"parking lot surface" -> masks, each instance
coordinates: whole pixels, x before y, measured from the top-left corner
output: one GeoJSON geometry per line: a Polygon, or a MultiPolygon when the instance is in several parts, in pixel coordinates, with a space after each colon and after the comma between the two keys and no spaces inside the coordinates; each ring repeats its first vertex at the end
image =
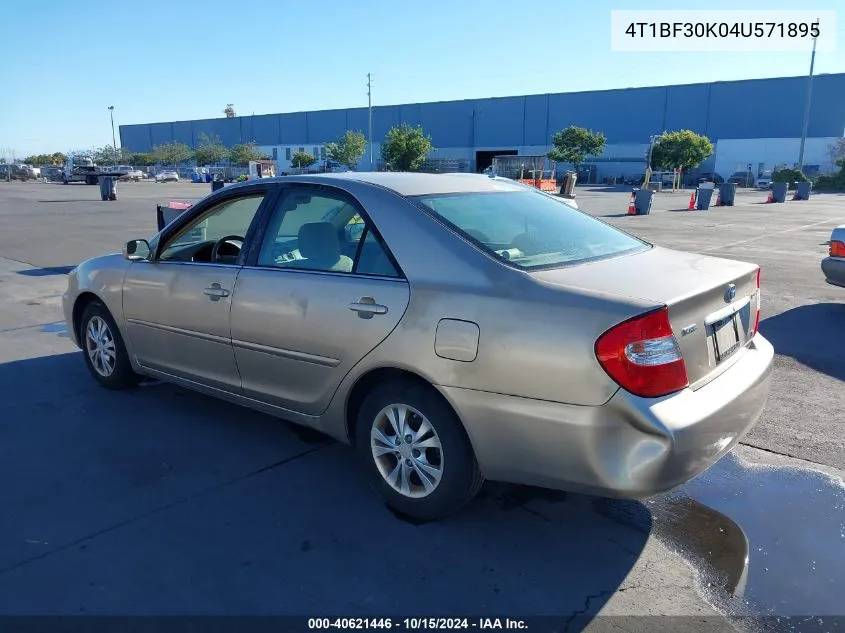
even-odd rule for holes
{"type": "MultiPolygon", "coordinates": [[[[679,615],[673,630],[694,630],[698,618],[750,614],[798,616],[842,614],[840,583],[845,579],[845,497],[841,480],[845,459],[845,290],[824,283],[819,267],[832,226],[845,223],[845,196],[819,195],[806,202],[764,204],[765,192],[740,193],[736,206],[686,212],[689,194],[660,194],[649,216],[625,216],[630,193],[581,186],[577,198],[582,209],[658,245],[755,262],[763,269],[762,331],[778,352],[770,397],[764,416],[733,454],[679,490],[641,502],[618,501],[490,483],[461,515],[439,523],[415,524],[390,513],[367,488],[350,449],[303,429],[178,388],[154,383],[129,392],[108,392],[95,385],[63,327],[60,303],[67,271],[85,258],[119,250],[126,240],[155,233],[155,203],[201,198],[209,185],[120,183],[117,202],[100,202],[96,186],[0,183],[0,475],[8,484],[0,489],[0,614],[126,614],[550,615],[583,629],[579,616],[679,615]]],[[[641,630],[636,620],[599,618],[586,625],[592,630],[641,630]]],[[[735,621],[716,619],[726,629],[735,621]]]]}

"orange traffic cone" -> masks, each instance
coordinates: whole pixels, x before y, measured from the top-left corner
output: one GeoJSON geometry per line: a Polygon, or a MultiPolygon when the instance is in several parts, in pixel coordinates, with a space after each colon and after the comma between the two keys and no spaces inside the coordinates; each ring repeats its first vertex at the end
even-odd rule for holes
{"type": "Polygon", "coordinates": [[[769,191],[766,203],[773,203],[774,201],[773,192],[771,191],[769,191]]]}
{"type": "Polygon", "coordinates": [[[628,207],[627,214],[628,215],[636,215],[635,198],[635,194],[632,190],[631,196],[628,207]]]}
{"type": "Polygon", "coordinates": [[[695,192],[692,192],[690,198],[687,211],[688,210],[694,210],[695,208],[695,201],[696,195],[695,197],[695,192]]]}

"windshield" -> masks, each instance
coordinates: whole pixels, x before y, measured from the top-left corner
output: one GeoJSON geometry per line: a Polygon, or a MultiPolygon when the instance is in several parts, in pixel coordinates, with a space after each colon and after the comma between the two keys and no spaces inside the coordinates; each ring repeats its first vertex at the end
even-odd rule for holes
{"type": "Polygon", "coordinates": [[[534,191],[500,192],[453,194],[414,197],[417,203],[443,220],[452,228],[463,234],[501,260],[523,269],[547,268],[605,258],[648,247],[648,244],[573,208],[563,202],[534,191]]]}

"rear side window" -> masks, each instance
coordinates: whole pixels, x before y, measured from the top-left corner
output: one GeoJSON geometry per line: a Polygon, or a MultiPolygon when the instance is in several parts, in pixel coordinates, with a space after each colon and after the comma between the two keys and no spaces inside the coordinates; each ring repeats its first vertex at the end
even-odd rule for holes
{"type": "Polygon", "coordinates": [[[523,191],[468,193],[415,197],[414,201],[481,246],[496,257],[512,265],[528,270],[554,267],[610,257],[646,248],[648,244],[544,194],[527,190],[523,191]]]}

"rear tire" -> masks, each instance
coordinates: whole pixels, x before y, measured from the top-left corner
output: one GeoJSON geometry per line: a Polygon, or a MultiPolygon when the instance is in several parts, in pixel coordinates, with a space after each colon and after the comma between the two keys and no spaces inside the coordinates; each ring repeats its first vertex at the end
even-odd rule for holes
{"type": "Polygon", "coordinates": [[[356,447],[370,485],[392,509],[402,514],[422,520],[435,520],[455,513],[465,506],[477,493],[484,481],[469,441],[458,417],[441,395],[431,387],[411,380],[396,380],[377,386],[364,398],[356,423],[356,447]]]}
{"type": "Polygon", "coordinates": [[[124,341],[112,316],[104,304],[98,301],[94,301],[86,307],[80,320],[79,339],[86,365],[92,376],[102,387],[115,390],[135,387],[142,379],[132,368],[124,341]]]}

